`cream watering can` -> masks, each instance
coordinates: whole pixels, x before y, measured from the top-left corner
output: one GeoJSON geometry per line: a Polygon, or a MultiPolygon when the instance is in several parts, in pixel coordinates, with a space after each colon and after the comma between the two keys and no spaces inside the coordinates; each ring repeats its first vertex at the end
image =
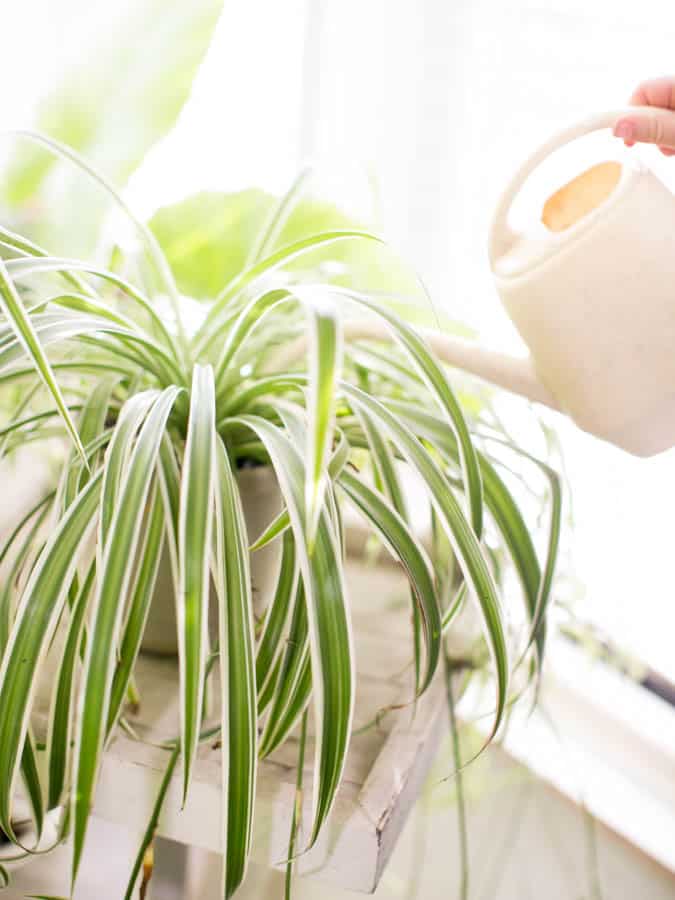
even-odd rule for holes
{"type": "Polygon", "coordinates": [[[578,426],[636,455],[649,456],[675,445],[675,196],[648,168],[611,162],[595,166],[555,193],[543,208],[544,233],[529,237],[514,232],[507,221],[512,204],[530,174],[555,149],[589,132],[612,127],[624,110],[596,115],[554,136],[521,166],[497,205],[489,238],[489,258],[499,294],[509,315],[531,352],[530,360],[518,360],[454,342],[442,354],[446,360],[508,389],[567,413],[578,426]]]}
{"type": "MultiPolygon", "coordinates": [[[[543,208],[541,232],[531,236],[516,233],[508,223],[513,202],[530,175],[554,150],[590,132],[611,128],[622,115],[636,113],[636,107],[596,115],[555,135],[522,165],[499,201],[489,234],[489,257],[500,298],[531,354],[529,359],[518,359],[445,334],[425,330],[424,337],[440,359],[510,391],[568,414],[582,429],[639,456],[650,456],[675,445],[675,195],[645,166],[608,162],[592,167],[551,196],[543,208]]],[[[374,320],[349,320],[344,325],[346,339],[389,339],[386,327],[374,320]]],[[[280,354],[279,366],[296,358],[306,343],[304,336],[280,354]]]]}

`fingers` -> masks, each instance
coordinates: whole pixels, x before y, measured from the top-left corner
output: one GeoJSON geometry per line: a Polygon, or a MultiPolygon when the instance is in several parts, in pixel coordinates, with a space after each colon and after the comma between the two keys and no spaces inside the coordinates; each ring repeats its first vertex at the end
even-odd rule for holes
{"type": "Polygon", "coordinates": [[[666,109],[675,110],[675,76],[652,79],[641,83],[633,93],[629,101],[631,105],[642,106],[652,106],[666,109]]]}
{"type": "Polygon", "coordinates": [[[631,147],[640,142],[656,144],[665,156],[675,156],[675,77],[669,76],[643,81],[633,93],[630,99],[630,105],[655,107],[653,113],[637,113],[633,116],[625,116],[615,124],[614,135],[623,139],[627,147],[631,147]]]}
{"type": "Polygon", "coordinates": [[[613,132],[615,136],[624,140],[630,146],[635,142],[655,144],[663,149],[675,151],[675,113],[671,110],[655,108],[650,111],[641,112],[620,118],[615,124],[613,132]]]}

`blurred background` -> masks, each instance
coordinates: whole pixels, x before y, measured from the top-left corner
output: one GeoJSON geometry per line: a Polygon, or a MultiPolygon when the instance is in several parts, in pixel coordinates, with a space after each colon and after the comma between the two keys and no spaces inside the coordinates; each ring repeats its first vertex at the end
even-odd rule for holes
{"type": "MultiPolygon", "coordinates": [[[[221,3],[130,0],[114,4],[77,0],[27,0],[3,9],[0,66],[3,128],[42,127],[68,140],[77,139],[84,155],[125,189],[130,206],[143,218],[196,192],[259,189],[280,195],[306,163],[316,166],[312,189],[358,220],[378,228],[422,276],[438,312],[466,325],[487,345],[522,353],[522,345],[499,305],[487,262],[486,237],[494,202],[517,165],[552,132],[591,112],[623,106],[640,79],[675,72],[675,11],[659,0],[510,0],[300,0],[225,2],[219,19],[221,3]]],[[[639,663],[675,682],[675,593],[672,580],[675,455],[671,452],[649,461],[635,460],[581,433],[553,414],[544,419],[559,435],[570,489],[565,539],[566,561],[558,596],[583,620],[639,663]]],[[[622,158],[628,152],[608,135],[598,135],[563,151],[533,178],[517,213],[521,228],[534,228],[544,199],[572,172],[599,159],[622,158]]],[[[560,861],[561,897],[595,896],[582,819],[572,829],[580,848],[560,861]]],[[[499,397],[498,408],[514,434],[533,426],[520,401],[499,397]]],[[[86,222],[61,228],[56,254],[75,254],[86,237],[86,222]]],[[[675,162],[640,148],[639,155],[675,190],[675,162]]],[[[24,159],[14,139],[2,138],[0,171],[12,172],[24,159]]],[[[622,891],[607,896],[674,896],[669,883],[646,893],[625,874],[622,891]]],[[[64,181],[53,186],[63,196],[80,188],[64,181]]],[[[522,882],[519,897],[535,896],[536,885],[522,882]]],[[[482,897],[508,896],[488,884],[482,897]]],[[[609,689],[611,702],[629,702],[609,689]]],[[[411,302],[428,304],[420,292],[411,302]]]]}
{"type": "MultiPolygon", "coordinates": [[[[154,142],[151,130],[162,122],[163,109],[152,110],[158,91],[175,98],[185,87],[187,50],[177,51],[188,4],[138,3],[85,3],[80,0],[25,0],[5,16],[2,59],[3,122],[6,127],[34,126],[42,99],[65,80],[68,111],[101,102],[96,133],[85,142],[85,154],[114,179],[131,174],[126,196],[136,212],[148,217],[159,207],[201,190],[237,191],[254,187],[280,194],[305,164],[316,165],[315,190],[365,222],[376,225],[422,276],[438,309],[473,328],[487,345],[523,352],[516,334],[499,306],[486,258],[486,236],[495,200],[520,161],[554,131],[592,111],[623,106],[640,79],[674,71],[675,14],[657,0],[637,4],[623,0],[516,0],[506,6],[493,0],[302,0],[227,2],[191,91],[169,134],[154,142]],[[135,131],[151,149],[142,161],[134,158],[135,131]],[[164,57],[163,47],[173,47],[177,56],[164,57]],[[117,48],[102,55],[100,45],[117,48]]],[[[558,417],[550,417],[563,442],[572,495],[571,568],[579,613],[597,624],[626,649],[675,680],[675,656],[672,652],[671,511],[675,457],[670,453],[646,462],[632,459],[575,431],[558,417]]],[[[563,150],[530,184],[519,216],[522,227],[533,226],[544,198],[572,171],[598,159],[622,156],[622,147],[605,134],[563,150]]],[[[675,187],[675,163],[642,148],[638,151],[668,184],[675,187]]],[[[220,4],[202,3],[202,27],[182,34],[198,46],[220,4]]],[[[64,228],[58,253],[76,253],[64,228]]],[[[508,404],[511,420],[517,422],[519,403],[508,404]]]]}

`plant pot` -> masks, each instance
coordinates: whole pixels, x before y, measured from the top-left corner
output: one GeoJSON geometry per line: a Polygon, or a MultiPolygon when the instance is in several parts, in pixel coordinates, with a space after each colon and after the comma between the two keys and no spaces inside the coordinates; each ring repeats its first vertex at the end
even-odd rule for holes
{"type": "MultiPolygon", "coordinates": [[[[149,612],[142,644],[142,651],[167,656],[178,655],[176,612],[169,555],[165,544],[163,549],[154,593],[149,612]]],[[[240,490],[249,543],[253,542],[279,513],[282,506],[281,494],[273,470],[269,465],[242,469],[238,472],[237,479],[240,490]]],[[[279,542],[275,541],[250,555],[251,578],[254,606],[255,611],[263,611],[275,586],[279,556],[279,542]]],[[[212,641],[218,637],[218,605],[215,590],[212,584],[209,605],[209,630],[212,641]]]]}

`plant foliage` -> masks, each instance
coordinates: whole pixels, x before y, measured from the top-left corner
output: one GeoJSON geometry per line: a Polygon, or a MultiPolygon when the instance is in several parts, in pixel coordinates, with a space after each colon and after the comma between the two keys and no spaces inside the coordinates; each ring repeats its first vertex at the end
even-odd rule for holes
{"type": "MultiPolygon", "coordinates": [[[[204,285],[198,321],[188,321],[170,264],[149,231],[135,220],[150,266],[64,259],[5,229],[0,277],[0,388],[8,412],[0,433],[5,458],[32,444],[36,453],[60,452],[57,486],[30,512],[0,550],[8,572],[2,582],[0,632],[6,635],[0,668],[0,828],[22,849],[13,828],[12,800],[20,775],[28,787],[38,832],[46,805],[66,808],[60,839],[73,835],[73,883],[80,865],[103,752],[125,711],[162,553],[171,563],[173,594],[159,599],[176,607],[181,699],[180,737],[167,751],[168,770],[134,870],[135,878],[153,834],[170,775],[178,762],[184,794],[188,796],[197,748],[204,737],[204,693],[215,670],[220,669],[220,723],[215,733],[222,745],[224,896],[233,896],[244,877],[250,849],[258,759],[279,745],[309,710],[316,734],[310,843],[315,842],[333,806],[349,748],[356,683],[342,539],[342,506],[352,505],[401,564],[410,582],[418,694],[426,690],[438,671],[444,632],[451,631],[458,589],[480,619],[495,687],[491,738],[505,719],[512,669],[526,658],[533,673],[541,666],[560,515],[558,481],[550,470],[553,504],[549,543],[541,563],[520,509],[490,452],[490,442],[480,440],[447,371],[383,295],[370,293],[347,268],[338,285],[323,277],[322,263],[346,246],[361,267],[382,241],[369,232],[328,222],[323,230],[287,235],[279,223],[294,201],[291,194],[269,211],[261,234],[251,234],[252,249],[215,289],[211,268],[193,282],[182,269],[181,285],[204,285]],[[415,473],[463,578],[449,599],[438,590],[440,559],[422,547],[413,529],[401,481],[403,466],[415,473]],[[273,467],[283,500],[283,513],[260,535],[247,535],[237,471],[248,464],[273,467]],[[249,571],[251,549],[274,540],[283,548],[277,583],[259,627],[255,623],[249,571]],[[491,528],[522,583],[522,601],[503,597],[486,535],[491,528]],[[55,686],[46,739],[36,752],[31,726],[37,685],[47,671],[55,686]],[[356,314],[381,322],[385,351],[375,341],[345,341],[343,321],[356,314]],[[217,642],[211,645],[208,624],[210,583],[218,595],[217,642]],[[531,625],[514,634],[507,606],[521,602],[531,625]],[[136,281],[132,273],[149,269],[153,277],[136,281]]],[[[175,262],[179,223],[169,223],[166,212],[153,226],[175,262]]],[[[55,155],[77,160],[69,150],[47,141],[55,155]]]]}

